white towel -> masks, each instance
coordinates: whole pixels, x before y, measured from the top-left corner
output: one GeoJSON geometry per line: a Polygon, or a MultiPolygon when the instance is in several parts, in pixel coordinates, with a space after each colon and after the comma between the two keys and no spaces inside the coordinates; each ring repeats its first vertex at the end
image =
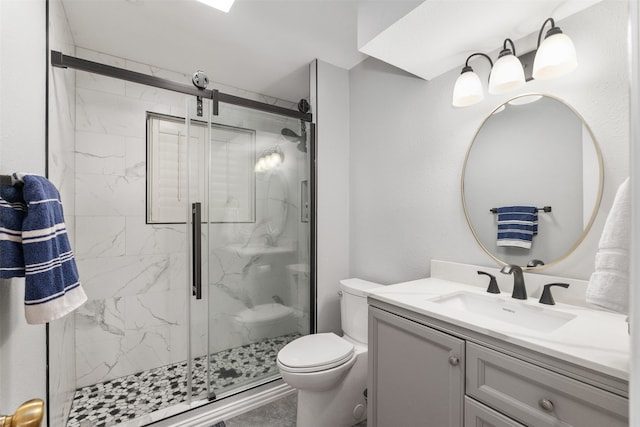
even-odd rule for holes
{"type": "Polygon", "coordinates": [[[608,309],[627,314],[629,309],[630,261],[631,204],[630,197],[630,180],[628,177],[619,187],[604,227],[595,261],[595,270],[591,277],[587,288],[586,299],[588,303],[598,305],[608,309]]]}

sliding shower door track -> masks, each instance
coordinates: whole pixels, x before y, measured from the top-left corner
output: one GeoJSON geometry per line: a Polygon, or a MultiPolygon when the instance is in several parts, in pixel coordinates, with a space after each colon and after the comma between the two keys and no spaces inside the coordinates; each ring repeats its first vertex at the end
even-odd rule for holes
{"type": "Polygon", "coordinates": [[[217,115],[218,106],[220,102],[284,116],[310,122],[312,121],[312,114],[286,108],[240,97],[220,92],[216,90],[200,89],[191,86],[129,70],[62,54],[61,52],[51,50],[51,66],[58,68],[68,68],[102,75],[171,91],[213,100],[214,115],[217,115]]]}

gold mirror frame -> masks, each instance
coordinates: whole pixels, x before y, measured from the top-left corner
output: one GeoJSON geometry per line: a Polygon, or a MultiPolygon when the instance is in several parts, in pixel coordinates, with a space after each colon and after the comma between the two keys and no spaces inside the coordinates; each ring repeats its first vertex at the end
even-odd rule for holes
{"type": "Polygon", "coordinates": [[[467,166],[472,149],[480,131],[488,120],[497,112],[513,100],[529,96],[537,96],[550,98],[562,104],[575,114],[589,134],[594,147],[599,170],[598,177],[598,185],[596,198],[590,218],[584,228],[582,233],[573,245],[562,255],[542,265],[534,267],[520,266],[524,269],[531,271],[541,270],[557,264],[572,254],[575,250],[584,240],[587,234],[590,230],[600,207],[604,182],[604,172],[602,154],[594,134],[582,115],[577,112],[573,107],[563,100],[555,96],[541,93],[526,93],[511,98],[494,108],[478,127],[470,144],[467,150],[464,161],[461,179],[461,198],[466,220],[476,242],[486,254],[500,265],[506,265],[510,263],[500,258],[483,244],[473,226],[465,197],[465,178],[467,170],[467,166]]]}

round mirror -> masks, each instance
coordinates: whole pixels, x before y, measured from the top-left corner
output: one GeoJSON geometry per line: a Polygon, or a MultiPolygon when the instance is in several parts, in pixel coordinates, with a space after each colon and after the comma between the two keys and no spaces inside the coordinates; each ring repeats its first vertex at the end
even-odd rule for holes
{"type": "Polygon", "coordinates": [[[542,268],[562,260],[578,246],[590,228],[600,204],[603,182],[603,170],[600,150],[587,124],[572,108],[557,98],[546,95],[523,95],[514,98],[495,109],[482,123],[467,152],[462,175],[462,197],[465,214],[472,233],[484,251],[501,264],[512,264],[528,268],[542,268]]]}

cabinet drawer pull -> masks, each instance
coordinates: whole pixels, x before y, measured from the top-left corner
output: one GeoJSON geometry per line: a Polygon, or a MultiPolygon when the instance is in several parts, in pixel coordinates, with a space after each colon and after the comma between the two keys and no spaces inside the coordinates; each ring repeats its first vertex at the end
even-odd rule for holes
{"type": "Polygon", "coordinates": [[[548,399],[540,399],[539,402],[540,407],[544,410],[548,412],[552,412],[554,409],[554,405],[552,401],[548,399]]]}
{"type": "Polygon", "coordinates": [[[459,363],[459,359],[457,356],[453,355],[448,358],[448,361],[451,366],[457,366],[459,363]]]}

